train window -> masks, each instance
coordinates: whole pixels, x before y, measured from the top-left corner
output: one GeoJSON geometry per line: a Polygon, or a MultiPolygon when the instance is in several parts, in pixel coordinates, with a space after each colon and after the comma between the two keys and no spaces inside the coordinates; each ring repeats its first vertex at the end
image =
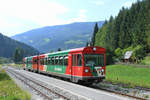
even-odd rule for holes
{"type": "Polygon", "coordinates": [[[58,62],[59,58],[57,55],[55,58],[55,64],[58,65],[59,64],[59,60],[58,62]]]}
{"type": "Polygon", "coordinates": [[[47,58],[44,58],[44,65],[47,65],[47,58]]]}
{"type": "Polygon", "coordinates": [[[30,64],[29,60],[27,60],[27,63],[30,64]]]}
{"type": "Polygon", "coordinates": [[[48,64],[51,64],[51,58],[49,56],[48,60],[48,64]]]}
{"type": "Polygon", "coordinates": [[[36,64],[38,64],[38,59],[36,59],[36,64]]]}
{"type": "Polygon", "coordinates": [[[76,66],[76,55],[73,55],[72,58],[72,66],[76,66]]]}
{"type": "Polygon", "coordinates": [[[68,55],[64,56],[64,65],[67,66],[68,66],[68,55]]]}
{"type": "Polygon", "coordinates": [[[63,57],[61,55],[59,58],[59,64],[62,65],[63,65],[63,57]]]}
{"type": "Polygon", "coordinates": [[[52,65],[54,65],[54,57],[52,57],[51,61],[52,59],[52,65]]]}
{"type": "Polygon", "coordinates": [[[42,57],[40,60],[40,64],[43,65],[44,63],[44,59],[42,57]]]}
{"type": "Polygon", "coordinates": [[[85,66],[104,66],[104,55],[102,54],[85,54],[84,56],[84,60],[85,66]]]}
{"type": "Polygon", "coordinates": [[[82,66],[82,58],[81,54],[77,54],[77,66],[82,66]]]}
{"type": "Polygon", "coordinates": [[[37,59],[34,59],[33,62],[33,64],[36,64],[37,63],[37,59]]]}
{"type": "Polygon", "coordinates": [[[32,64],[32,60],[29,60],[29,64],[32,64]]]}
{"type": "Polygon", "coordinates": [[[36,64],[36,59],[34,59],[33,62],[33,64],[36,64]]]}

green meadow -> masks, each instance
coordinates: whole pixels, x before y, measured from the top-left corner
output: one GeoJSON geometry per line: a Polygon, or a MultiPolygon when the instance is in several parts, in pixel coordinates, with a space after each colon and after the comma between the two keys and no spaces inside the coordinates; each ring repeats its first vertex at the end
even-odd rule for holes
{"type": "Polygon", "coordinates": [[[127,84],[127,85],[132,87],[137,86],[145,87],[150,88],[150,68],[141,68],[129,65],[110,65],[106,67],[106,81],[109,81],[113,83],[118,83],[127,84]]]}

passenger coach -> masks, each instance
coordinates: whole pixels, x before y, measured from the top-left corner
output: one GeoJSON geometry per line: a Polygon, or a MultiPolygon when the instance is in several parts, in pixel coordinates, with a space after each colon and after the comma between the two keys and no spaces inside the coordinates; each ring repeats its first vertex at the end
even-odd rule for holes
{"type": "Polygon", "coordinates": [[[45,73],[56,76],[62,77],[70,80],[73,82],[83,82],[91,84],[91,83],[98,82],[102,81],[105,77],[105,49],[101,47],[82,47],[84,48],[79,48],[62,51],[51,53],[44,54],[36,56],[26,57],[23,59],[24,65],[24,69],[33,71],[41,73],[45,73]]]}

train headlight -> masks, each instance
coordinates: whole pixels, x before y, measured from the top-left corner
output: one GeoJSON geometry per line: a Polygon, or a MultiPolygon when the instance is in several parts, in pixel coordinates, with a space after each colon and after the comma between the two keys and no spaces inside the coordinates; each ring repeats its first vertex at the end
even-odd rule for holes
{"type": "Polygon", "coordinates": [[[88,72],[88,69],[85,69],[85,72],[88,72]]]}
{"type": "Polygon", "coordinates": [[[96,47],[95,48],[94,46],[93,51],[96,51],[96,47]]]}
{"type": "Polygon", "coordinates": [[[102,69],[102,72],[104,72],[104,69],[102,69]]]}

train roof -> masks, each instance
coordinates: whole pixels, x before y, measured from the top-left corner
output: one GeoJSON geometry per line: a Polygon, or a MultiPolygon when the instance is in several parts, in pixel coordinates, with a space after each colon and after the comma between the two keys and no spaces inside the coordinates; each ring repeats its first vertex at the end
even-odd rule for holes
{"type": "Polygon", "coordinates": [[[69,52],[69,50],[62,50],[64,51],[60,51],[49,53],[39,55],[42,56],[40,57],[47,55],[45,56],[51,55],[55,55],[59,54],[57,55],[62,54],[68,54],[69,52]]]}
{"type": "MultiPolygon", "coordinates": [[[[83,47],[79,48],[71,49],[60,51],[49,53],[47,53],[39,55],[41,57],[47,56],[50,55],[54,55],[65,54],[63,55],[67,54],[66,55],[70,52],[82,52],[82,51],[90,49],[93,50],[93,48],[100,49],[101,51],[105,51],[105,48],[97,46],[94,47],[90,46],[88,47],[83,47]]],[[[38,57],[38,55],[33,56],[26,57],[24,58],[29,58],[38,57]]]]}
{"type": "Polygon", "coordinates": [[[105,51],[105,48],[97,46],[94,47],[90,46],[88,47],[83,47],[79,48],[71,49],[60,51],[50,53],[42,54],[39,56],[49,55],[62,54],[66,54],[64,53],[68,54],[70,52],[79,52],[89,49],[97,48],[98,49],[102,49],[100,50],[105,51]]]}
{"type": "Polygon", "coordinates": [[[71,48],[70,52],[80,52],[85,50],[92,49],[93,51],[93,48],[99,49],[103,51],[105,51],[105,48],[98,46],[92,47],[94,46],[87,46],[89,47],[85,47],[72,49],[71,48]]]}

